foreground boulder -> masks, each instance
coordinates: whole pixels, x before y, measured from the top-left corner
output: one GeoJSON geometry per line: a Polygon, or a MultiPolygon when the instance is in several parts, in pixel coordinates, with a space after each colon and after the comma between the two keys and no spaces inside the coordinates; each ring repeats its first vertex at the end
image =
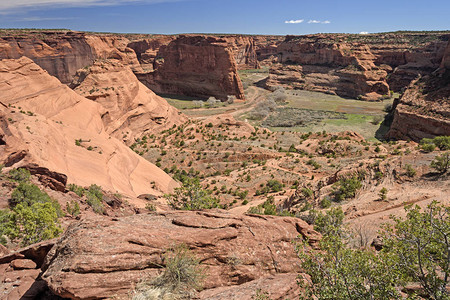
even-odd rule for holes
{"type": "Polygon", "coordinates": [[[84,220],[70,227],[48,255],[43,278],[54,295],[72,299],[97,299],[110,297],[123,298],[143,279],[153,278],[160,274],[164,254],[171,246],[185,244],[201,262],[205,269],[204,291],[202,298],[229,299],[226,295],[234,294],[238,295],[244,291],[254,294],[257,288],[263,286],[269,293],[273,284],[280,297],[286,295],[295,290],[295,276],[300,270],[299,261],[296,255],[292,241],[307,236],[312,244],[321,238],[311,227],[301,220],[289,217],[255,216],[238,216],[223,212],[169,212],[111,219],[98,217],[84,220]],[[290,285],[280,288],[278,278],[288,279],[294,281],[290,285]],[[231,289],[236,285],[241,286],[236,290],[231,289]],[[253,281],[252,284],[242,285],[253,281]],[[286,275],[278,277],[281,273],[286,275]]]}

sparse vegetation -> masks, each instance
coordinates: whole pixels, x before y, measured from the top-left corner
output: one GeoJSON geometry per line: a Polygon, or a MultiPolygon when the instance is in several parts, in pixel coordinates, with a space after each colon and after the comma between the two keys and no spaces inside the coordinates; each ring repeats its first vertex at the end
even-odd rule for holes
{"type": "Polygon", "coordinates": [[[445,174],[448,170],[450,167],[450,152],[446,152],[436,156],[431,163],[430,166],[434,169],[441,174],[445,174]]]}
{"type": "Polygon", "coordinates": [[[171,207],[175,209],[188,210],[193,210],[208,209],[218,207],[218,200],[211,196],[211,192],[207,190],[203,189],[198,178],[193,178],[187,177],[183,183],[181,187],[175,189],[174,193],[165,195],[168,203],[171,207]]]}
{"type": "Polygon", "coordinates": [[[409,206],[405,207],[407,214],[406,219],[392,217],[394,224],[385,226],[382,235],[384,242],[384,248],[377,253],[367,248],[352,248],[349,243],[350,232],[342,225],[343,215],[342,211],[332,210],[323,215],[317,217],[315,229],[321,232],[323,236],[320,242],[320,251],[312,250],[306,242],[297,244],[297,251],[302,262],[302,268],[310,277],[299,282],[302,289],[301,299],[364,299],[400,299],[399,289],[409,282],[414,282],[419,284],[422,289],[409,291],[408,299],[419,299],[419,295],[428,299],[448,299],[450,295],[448,290],[450,270],[449,265],[450,258],[448,250],[450,246],[450,218],[448,218],[450,207],[433,202],[423,212],[419,206],[409,206]]]}
{"type": "Polygon", "coordinates": [[[133,300],[150,299],[188,299],[192,296],[193,292],[202,288],[204,276],[204,270],[200,265],[200,261],[191,252],[186,245],[182,244],[173,247],[165,253],[163,263],[164,270],[161,275],[153,279],[143,280],[138,286],[133,296],[133,300]]]}

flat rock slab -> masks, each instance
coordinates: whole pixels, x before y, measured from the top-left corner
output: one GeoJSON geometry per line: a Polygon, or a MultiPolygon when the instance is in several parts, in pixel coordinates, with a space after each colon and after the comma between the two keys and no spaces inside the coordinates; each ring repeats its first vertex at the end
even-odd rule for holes
{"type": "Polygon", "coordinates": [[[96,217],[83,220],[70,226],[63,236],[49,253],[44,266],[45,272],[42,277],[55,295],[72,299],[95,299],[113,297],[120,299],[126,297],[139,281],[154,277],[161,273],[164,255],[167,250],[176,245],[185,244],[201,262],[205,269],[204,289],[209,289],[244,284],[267,276],[287,273],[296,275],[300,270],[299,261],[294,249],[293,241],[311,236],[311,240],[315,240],[318,235],[310,226],[300,219],[288,217],[256,216],[239,216],[220,211],[216,212],[200,212],[178,211],[117,218],[96,217]]]}
{"type": "Polygon", "coordinates": [[[37,268],[37,264],[33,261],[28,259],[16,259],[11,262],[10,265],[14,270],[32,269],[36,269],[37,268]]]}

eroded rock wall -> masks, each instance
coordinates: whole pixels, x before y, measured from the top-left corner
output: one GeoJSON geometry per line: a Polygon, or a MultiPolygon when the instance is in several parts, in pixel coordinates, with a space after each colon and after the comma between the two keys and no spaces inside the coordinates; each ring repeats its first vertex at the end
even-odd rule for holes
{"type": "Polygon", "coordinates": [[[449,42],[439,68],[429,75],[420,78],[412,82],[399,100],[395,102],[393,121],[387,136],[388,138],[403,139],[411,139],[419,142],[423,138],[431,138],[442,135],[450,136],[450,42],[449,42]]]}
{"type": "Polygon", "coordinates": [[[232,50],[229,48],[226,40],[218,37],[202,36],[180,36],[166,46],[161,47],[154,64],[155,71],[137,74],[138,78],[148,87],[157,93],[205,97],[213,96],[222,100],[226,100],[228,95],[235,96],[239,99],[244,99],[244,94],[242,84],[238,74],[237,69],[232,50]]]}
{"type": "Polygon", "coordinates": [[[423,34],[415,33],[395,34],[397,33],[358,35],[323,35],[287,36],[285,40],[277,46],[277,59],[273,61],[269,77],[266,84],[269,88],[280,85],[290,88],[311,90],[332,93],[345,97],[375,100],[389,94],[389,90],[402,91],[414,79],[420,74],[425,75],[434,71],[440,64],[448,39],[448,34],[442,33],[429,33],[423,34]]]}
{"type": "Polygon", "coordinates": [[[139,138],[145,135],[154,134],[185,122],[187,118],[175,108],[168,104],[166,100],[158,96],[142,84],[136,77],[129,66],[125,66],[119,62],[112,60],[101,60],[95,62],[92,66],[79,70],[70,86],[80,95],[94,101],[102,106],[104,111],[101,117],[107,133],[113,136],[129,145],[133,143],[139,138]]]}

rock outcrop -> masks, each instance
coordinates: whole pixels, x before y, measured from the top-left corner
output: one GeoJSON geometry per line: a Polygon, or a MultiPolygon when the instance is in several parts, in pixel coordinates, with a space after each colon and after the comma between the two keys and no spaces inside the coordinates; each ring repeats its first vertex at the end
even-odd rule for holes
{"type": "Polygon", "coordinates": [[[218,37],[200,36],[181,36],[171,42],[166,46],[161,46],[154,64],[155,71],[137,74],[138,79],[156,93],[184,95],[202,97],[206,98],[212,96],[222,100],[226,100],[228,95],[236,96],[239,99],[244,99],[243,87],[237,71],[237,69],[232,50],[229,48],[226,40],[218,37]]]}
{"type": "Polygon", "coordinates": [[[285,40],[277,46],[277,58],[273,63],[266,86],[272,88],[279,85],[295,89],[303,89],[331,93],[346,97],[370,100],[376,100],[389,94],[390,90],[400,91],[420,74],[424,75],[429,74],[439,66],[449,35],[438,33],[422,34],[414,33],[404,34],[388,33],[386,34],[360,35],[323,35],[287,36],[285,40]]]}
{"type": "Polygon", "coordinates": [[[394,112],[393,121],[390,130],[387,135],[388,138],[405,139],[410,139],[415,141],[419,141],[423,138],[432,138],[436,136],[443,135],[450,136],[450,43],[449,41],[446,51],[439,68],[432,74],[419,78],[412,82],[401,98],[394,103],[394,112]]]}
{"type": "Polygon", "coordinates": [[[116,35],[90,35],[82,32],[64,31],[43,31],[29,31],[19,32],[11,31],[11,33],[0,36],[0,59],[15,59],[25,56],[32,59],[32,60],[51,75],[57,77],[63,84],[69,84],[78,69],[91,65],[97,59],[116,59],[138,71],[142,71],[138,61],[136,55],[132,49],[126,47],[128,41],[126,38],[116,35]]]}
{"type": "Polygon", "coordinates": [[[259,69],[259,62],[257,57],[255,41],[253,37],[249,36],[235,35],[230,36],[222,36],[221,38],[225,39],[229,47],[233,53],[234,58],[238,69],[259,69]]]}
{"type": "Polygon", "coordinates": [[[33,164],[67,176],[67,182],[85,186],[95,183],[107,190],[114,191],[132,196],[148,193],[152,194],[170,191],[177,184],[164,172],[136,154],[120,141],[110,136],[105,130],[101,117],[104,113],[104,107],[79,95],[27,58],[14,60],[0,60],[0,91],[1,95],[0,116],[0,160],[7,167],[18,167],[33,164]],[[153,180],[156,185],[150,185],[153,180]]]}
{"type": "Polygon", "coordinates": [[[145,135],[157,133],[163,130],[170,128],[174,125],[178,125],[184,123],[187,119],[184,115],[172,106],[168,104],[166,100],[158,96],[138,81],[131,68],[113,60],[102,60],[96,62],[90,67],[79,70],[70,86],[79,94],[98,103],[103,107],[102,120],[107,133],[128,144],[134,143],[136,139],[140,138],[145,135]]]}
{"type": "Polygon", "coordinates": [[[289,217],[255,216],[239,216],[223,212],[167,212],[162,213],[110,219],[98,217],[84,220],[71,226],[48,254],[42,277],[56,296],[72,299],[96,299],[114,297],[118,299],[125,298],[140,280],[153,278],[161,274],[161,268],[165,263],[163,259],[165,252],[175,245],[185,244],[205,267],[204,291],[202,299],[230,299],[231,294],[239,295],[243,290],[248,293],[247,297],[254,295],[258,287],[268,291],[273,290],[279,297],[286,296],[295,289],[295,275],[300,272],[299,261],[294,250],[293,241],[307,237],[311,243],[317,242],[321,236],[302,220],[289,217]],[[280,288],[280,282],[284,282],[286,286],[280,288]]]}
{"type": "Polygon", "coordinates": [[[176,36],[166,35],[162,36],[156,35],[158,36],[153,36],[149,38],[144,38],[132,41],[128,45],[128,47],[134,50],[136,54],[140,64],[144,71],[147,72],[153,71],[153,65],[157,56],[159,49],[163,46],[168,44],[177,37],[176,36]]]}

